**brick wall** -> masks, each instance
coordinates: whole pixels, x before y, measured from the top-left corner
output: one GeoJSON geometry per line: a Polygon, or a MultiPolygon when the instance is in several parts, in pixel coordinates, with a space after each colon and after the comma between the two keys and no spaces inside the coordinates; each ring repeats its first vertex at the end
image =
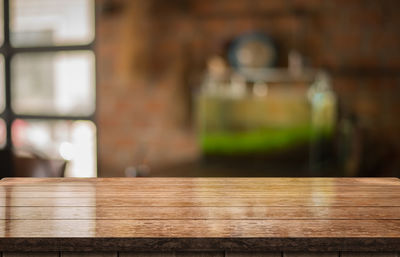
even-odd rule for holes
{"type": "Polygon", "coordinates": [[[97,0],[97,52],[98,92],[99,176],[123,176],[126,167],[144,162],[152,166],[160,166],[187,160],[196,159],[199,153],[191,120],[191,91],[198,85],[208,57],[217,54],[223,54],[229,41],[242,33],[253,30],[264,31],[273,37],[279,45],[280,58],[278,64],[285,67],[287,52],[294,47],[305,56],[309,65],[327,69],[333,76],[334,89],[338,94],[344,115],[354,115],[364,139],[363,156],[372,160],[363,164],[365,169],[384,175],[390,175],[400,168],[400,101],[400,17],[397,13],[400,7],[400,1],[392,0],[250,0],[97,0]],[[371,146],[375,151],[369,151],[371,146]]]}

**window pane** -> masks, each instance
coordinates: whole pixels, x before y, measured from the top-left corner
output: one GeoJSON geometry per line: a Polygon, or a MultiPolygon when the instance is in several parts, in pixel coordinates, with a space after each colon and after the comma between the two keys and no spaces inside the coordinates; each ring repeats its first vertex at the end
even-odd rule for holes
{"type": "Polygon", "coordinates": [[[0,0],[0,45],[2,45],[4,40],[4,30],[3,32],[4,26],[4,19],[3,4],[3,0],[0,0]]]}
{"type": "Polygon", "coordinates": [[[94,56],[91,51],[62,51],[64,52],[46,53],[29,53],[17,54],[12,60],[11,66],[12,68],[12,107],[15,112],[19,114],[58,115],[88,115],[94,112],[95,106],[95,89],[94,56]]]}
{"type": "Polygon", "coordinates": [[[5,98],[4,77],[4,59],[3,55],[0,55],[0,113],[3,112],[5,105],[5,98]]]}
{"type": "Polygon", "coordinates": [[[68,161],[65,176],[80,177],[93,177],[97,175],[96,156],[96,126],[90,121],[64,121],[26,120],[17,119],[12,125],[12,139],[14,146],[17,150],[24,151],[33,152],[51,159],[64,159],[68,161]]]}
{"type": "Polygon", "coordinates": [[[5,146],[6,142],[6,127],[5,123],[3,119],[0,119],[0,148],[3,148],[5,146]]]}
{"type": "Polygon", "coordinates": [[[90,43],[94,37],[94,0],[14,0],[10,2],[10,34],[12,46],[32,46],[80,44],[90,43]]]}

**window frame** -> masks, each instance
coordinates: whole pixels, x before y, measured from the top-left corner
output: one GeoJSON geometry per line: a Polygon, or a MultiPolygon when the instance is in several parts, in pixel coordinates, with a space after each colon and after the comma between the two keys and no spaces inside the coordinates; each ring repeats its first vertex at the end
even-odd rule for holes
{"type": "MultiPolygon", "coordinates": [[[[12,125],[15,120],[19,119],[42,120],[80,120],[93,122],[96,128],[96,153],[96,167],[98,162],[98,149],[97,145],[98,139],[96,116],[97,108],[97,63],[95,50],[94,48],[96,40],[96,29],[97,13],[95,0],[93,0],[94,10],[93,18],[94,30],[93,40],[89,44],[47,46],[17,47],[12,46],[10,38],[10,0],[3,0],[3,42],[0,47],[0,54],[2,54],[4,58],[4,109],[0,114],[0,118],[3,119],[6,125],[6,142],[3,148],[3,150],[10,152],[13,150],[12,133],[12,125]],[[89,115],[80,115],[76,116],[72,115],[28,115],[15,113],[12,109],[12,103],[11,86],[12,82],[11,73],[11,60],[16,54],[23,53],[36,53],[47,52],[54,53],[62,51],[79,51],[81,50],[85,50],[93,53],[95,59],[94,64],[94,73],[95,83],[94,81],[95,102],[94,111],[89,115]]],[[[1,177],[9,176],[13,176],[13,166],[11,162],[7,166],[6,171],[2,171],[1,177]]],[[[97,177],[98,172],[96,174],[97,177]]]]}

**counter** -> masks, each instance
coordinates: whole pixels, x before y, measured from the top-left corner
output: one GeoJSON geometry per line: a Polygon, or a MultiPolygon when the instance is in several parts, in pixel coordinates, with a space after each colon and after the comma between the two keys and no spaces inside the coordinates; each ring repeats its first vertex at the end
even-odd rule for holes
{"type": "Polygon", "coordinates": [[[102,256],[106,257],[173,256],[223,257],[262,256],[286,257],[307,256],[332,256],[339,257],[365,256],[396,257],[400,251],[400,180],[396,178],[6,178],[0,181],[0,249],[4,257],[42,256],[51,257],[102,256]]]}

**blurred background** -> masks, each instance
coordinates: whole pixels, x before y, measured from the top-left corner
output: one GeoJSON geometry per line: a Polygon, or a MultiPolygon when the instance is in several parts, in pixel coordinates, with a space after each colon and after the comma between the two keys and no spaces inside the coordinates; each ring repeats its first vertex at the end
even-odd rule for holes
{"type": "Polygon", "coordinates": [[[166,176],[400,176],[400,1],[394,0],[168,0],[2,0],[0,6],[0,176],[65,176],[69,177],[166,176]]]}

